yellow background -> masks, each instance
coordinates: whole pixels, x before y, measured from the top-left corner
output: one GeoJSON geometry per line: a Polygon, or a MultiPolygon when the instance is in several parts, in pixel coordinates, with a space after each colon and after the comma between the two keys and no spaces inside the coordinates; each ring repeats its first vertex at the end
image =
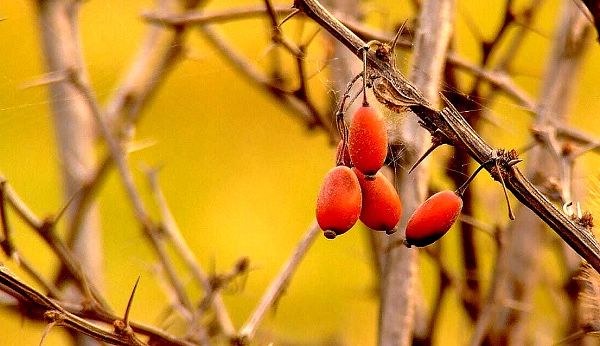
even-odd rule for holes
{"type": "MultiPolygon", "coordinates": [[[[251,270],[244,288],[228,288],[223,295],[237,327],[241,326],[314,217],[314,203],[322,177],[333,164],[333,150],[323,132],[311,132],[271,98],[241,78],[206,42],[193,33],[188,47],[190,58],[178,65],[146,109],[135,139],[156,141],[156,145],[130,156],[132,165],[136,170],[137,186],[144,191],[147,205],[153,205],[139,167],[161,165],[160,182],[181,229],[205,271],[227,271],[242,255],[250,258],[251,270]]],[[[37,214],[43,217],[62,208],[61,184],[46,90],[42,87],[23,89],[24,83],[36,79],[44,72],[34,8],[31,1],[1,1],[0,7],[0,43],[0,171],[37,214]]],[[[338,340],[350,345],[374,345],[377,327],[376,287],[364,229],[359,227],[332,242],[319,236],[275,311],[268,315],[261,329],[281,340],[299,341],[304,344],[338,340]]],[[[155,325],[168,302],[152,269],[157,263],[139,229],[117,175],[113,172],[100,194],[105,254],[105,293],[115,310],[123,311],[136,276],[142,276],[131,317],[155,325]]],[[[129,65],[147,28],[139,16],[142,10],[153,9],[153,1],[96,1],[83,3],[80,23],[85,56],[95,91],[102,101],[107,99],[129,65]]],[[[533,26],[537,33],[530,34],[518,60],[513,65],[519,84],[536,96],[560,6],[558,1],[547,1],[533,26]]],[[[502,1],[458,1],[456,49],[475,63],[479,60],[474,36],[466,22],[471,19],[486,38],[497,30],[502,1]]],[[[600,101],[598,88],[600,49],[592,42],[574,98],[573,123],[592,133],[600,133],[595,117],[600,101]]],[[[500,98],[491,112],[500,120],[501,129],[486,124],[483,136],[498,147],[515,147],[525,143],[530,116],[507,98],[500,98]]],[[[224,26],[224,32],[255,63],[266,67],[267,21],[247,20],[224,26]]],[[[0,310],[0,345],[38,345],[44,326],[0,310]]],[[[453,294],[447,296],[436,339],[439,344],[464,344],[472,332],[453,294]]],[[[37,237],[11,214],[18,249],[49,277],[57,261],[37,237]]],[[[407,5],[397,8],[385,1],[367,1],[368,23],[390,31],[392,24],[410,17],[407,5]]],[[[491,190],[490,177],[480,177],[475,185],[497,194],[483,194],[478,216],[489,222],[506,222],[506,215],[497,211],[502,199],[500,190],[491,190]]],[[[561,329],[560,312],[549,304],[547,293],[540,292],[537,325],[547,324],[548,335],[561,329]]],[[[328,71],[324,71],[310,81],[320,104],[324,104],[330,87],[328,71]]],[[[315,41],[306,64],[313,70],[321,65],[323,39],[315,41]]],[[[459,273],[456,236],[445,239],[450,265],[459,273]]],[[[429,276],[430,265],[425,258],[422,271],[424,296],[429,297],[437,284],[429,276]]],[[[55,327],[44,345],[62,345],[64,334],[55,327]]],[[[583,183],[597,174],[593,160],[586,160],[588,170],[576,178],[583,183]]],[[[261,1],[212,1],[211,9],[261,1]]],[[[493,249],[491,240],[483,234],[479,239],[482,250],[493,249]]],[[[199,297],[189,277],[185,278],[193,297],[199,297]]],[[[7,258],[0,257],[1,262],[19,272],[7,258]]],[[[433,154],[446,160],[448,150],[433,154]]],[[[484,285],[489,280],[489,270],[483,271],[484,285]]],[[[436,174],[439,186],[446,183],[436,174]]]]}

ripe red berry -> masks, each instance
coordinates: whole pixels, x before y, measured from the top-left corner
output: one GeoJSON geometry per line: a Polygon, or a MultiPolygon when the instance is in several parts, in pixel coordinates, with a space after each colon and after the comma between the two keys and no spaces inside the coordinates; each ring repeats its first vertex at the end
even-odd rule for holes
{"type": "Polygon", "coordinates": [[[358,177],[362,193],[362,207],[360,216],[360,220],[368,227],[375,230],[384,231],[389,234],[393,233],[394,228],[398,223],[400,219],[402,211],[402,207],[400,198],[394,187],[391,183],[381,172],[377,172],[374,179],[369,180],[359,171],[355,168],[352,169],[358,177]]]}
{"type": "Polygon", "coordinates": [[[387,154],[388,137],[384,121],[377,113],[374,108],[367,106],[363,106],[358,109],[353,118],[349,130],[349,151],[352,163],[359,170],[367,176],[373,176],[382,166],[387,154]]]}
{"type": "Polygon", "coordinates": [[[332,239],[339,235],[344,233],[350,229],[357,221],[359,217],[361,209],[362,199],[359,181],[355,173],[349,168],[345,166],[337,166],[328,172],[321,187],[317,201],[316,214],[318,224],[324,232],[325,237],[332,239]]]}
{"type": "Polygon", "coordinates": [[[444,235],[454,223],[460,214],[463,204],[462,198],[452,191],[443,191],[435,194],[429,198],[420,206],[415,211],[409,220],[406,229],[406,241],[409,246],[413,245],[420,247],[430,245],[444,235]]]}
{"type": "Polygon", "coordinates": [[[349,153],[348,148],[348,144],[347,142],[343,152],[342,154],[343,143],[343,139],[339,141],[336,151],[336,158],[337,164],[340,164],[348,167],[352,167],[351,159],[349,153]]]}

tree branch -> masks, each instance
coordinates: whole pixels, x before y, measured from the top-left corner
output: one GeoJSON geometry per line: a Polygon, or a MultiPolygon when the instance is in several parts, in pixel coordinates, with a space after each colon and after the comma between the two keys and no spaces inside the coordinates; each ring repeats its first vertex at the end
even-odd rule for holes
{"type": "MultiPolygon", "coordinates": [[[[489,161],[497,151],[484,141],[466,122],[459,112],[449,105],[441,111],[435,110],[417,89],[398,71],[387,62],[370,53],[368,57],[368,63],[374,74],[373,78],[379,79],[382,93],[387,92],[388,100],[384,103],[387,107],[397,110],[399,106],[407,107],[420,118],[421,125],[431,132],[438,130],[446,137],[448,143],[467,151],[477,162],[482,163],[489,161]]],[[[600,272],[600,248],[593,236],[573,222],[557,208],[536,188],[523,176],[519,169],[503,163],[500,170],[507,188],[526,206],[532,210],[580,255],[600,272]]],[[[301,10],[339,40],[358,56],[359,50],[365,43],[328,12],[316,0],[295,0],[295,7],[301,10]]],[[[494,167],[485,167],[491,174],[494,167]]],[[[499,178],[496,172],[493,177],[499,178]]]]}
{"type": "Polygon", "coordinates": [[[320,232],[319,225],[314,221],[282,269],[278,276],[274,279],[250,317],[240,329],[238,341],[242,344],[252,339],[260,323],[269,309],[278,300],[285,289],[289,284],[291,278],[296,271],[298,266],[313,243],[316,237],[320,232]]]}
{"type": "MultiPolygon", "coordinates": [[[[415,303],[417,272],[417,250],[399,246],[390,246],[385,258],[381,289],[379,335],[379,345],[409,345],[412,339],[415,320],[415,303]]],[[[413,65],[411,69],[411,79],[415,85],[423,90],[426,99],[433,103],[437,103],[448,45],[453,29],[453,21],[455,4],[454,0],[427,0],[422,3],[416,32],[413,65]]],[[[425,199],[429,180],[429,171],[427,165],[419,165],[410,176],[402,168],[395,171],[395,183],[403,203],[403,213],[398,229],[405,229],[410,216],[425,199]]],[[[426,131],[422,130],[415,118],[407,118],[404,123],[393,130],[401,136],[401,146],[405,149],[402,155],[402,162],[409,165],[420,157],[430,139],[426,131]]],[[[400,244],[405,232],[397,232],[389,238],[389,244],[400,244]]]]}

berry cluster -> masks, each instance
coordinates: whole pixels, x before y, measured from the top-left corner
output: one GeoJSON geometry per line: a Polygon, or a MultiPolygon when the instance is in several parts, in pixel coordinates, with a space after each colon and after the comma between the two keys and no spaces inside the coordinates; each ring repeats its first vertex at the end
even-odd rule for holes
{"type": "MultiPolygon", "coordinates": [[[[318,196],[316,211],[317,222],[323,231],[326,238],[331,239],[348,231],[359,219],[368,227],[375,230],[384,231],[388,234],[394,233],[402,212],[402,204],[396,189],[380,171],[387,155],[388,137],[384,121],[368,103],[366,95],[367,83],[367,66],[366,62],[369,45],[363,49],[363,72],[351,82],[339,106],[336,119],[339,131],[342,138],[337,149],[336,167],[330,170],[326,175],[318,196]],[[361,76],[363,84],[362,90],[363,98],[362,106],[357,110],[348,129],[344,121],[344,104],[350,98],[349,94],[352,86],[361,76]]],[[[445,191],[434,194],[415,210],[407,224],[405,244],[409,246],[428,246],[443,236],[457,220],[463,205],[461,196],[464,189],[481,168],[480,167],[457,192],[445,191]]],[[[411,170],[438,146],[444,141],[434,141],[433,146],[415,164],[411,170]]]]}
{"type": "Polygon", "coordinates": [[[400,219],[402,208],[400,199],[393,185],[379,170],[382,166],[387,155],[387,133],[384,121],[373,108],[366,104],[357,110],[352,120],[348,133],[347,142],[345,135],[338,146],[337,159],[338,166],[330,170],[326,175],[319,194],[316,211],[317,220],[324,233],[325,237],[332,239],[350,229],[359,219],[371,229],[383,231],[389,234],[393,232],[400,219]]]}

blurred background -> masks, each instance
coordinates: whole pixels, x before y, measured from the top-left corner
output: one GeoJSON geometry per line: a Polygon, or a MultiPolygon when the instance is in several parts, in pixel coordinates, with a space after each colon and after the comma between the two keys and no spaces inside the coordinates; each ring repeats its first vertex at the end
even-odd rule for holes
{"type": "MultiPolygon", "coordinates": [[[[242,256],[250,259],[250,272],[224,289],[223,296],[237,328],[244,322],[314,218],[314,205],[322,177],[334,164],[334,148],[324,131],[313,131],[238,74],[199,35],[191,33],[186,59],[178,64],[146,108],[135,134],[135,140],[152,145],[129,156],[138,185],[153,213],[157,211],[141,169],[160,166],[160,184],[184,236],[204,269],[210,273],[229,271],[242,256]]],[[[23,88],[45,73],[35,8],[30,0],[2,1],[0,7],[0,82],[0,172],[39,216],[54,214],[64,206],[61,178],[46,87],[23,88]]],[[[378,311],[377,288],[365,230],[361,224],[333,242],[319,236],[279,303],[262,325],[261,332],[278,340],[304,344],[372,345],[376,343],[378,311]]],[[[117,312],[124,310],[132,287],[138,275],[142,277],[131,312],[131,319],[159,325],[169,300],[156,273],[157,261],[139,227],[118,175],[112,171],[98,195],[102,217],[106,297],[117,312]]],[[[80,21],[83,49],[93,88],[101,101],[105,101],[112,93],[134,57],[148,26],[139,15],[154,8],[152,0],[109,1],[88,1],[83,4],[80,21]]],[[[534,96],[539,93],[539,86],[561,5],[560,1],[543,1],[523,49],[513,63],[517,83],[534,96]]],[[[490,36],[497,30],[504,1],[458,1],[454,49],[471,61],[478,62],[477,36],[490,36]]],[[[571,111],[572,125],[600,136],[595,110],[600,109],[599,47],[594,41],[584,60],[571,111]]],[[[511,100],[499,97],[490,111],[496,121],[484,124],[482,136],[494,146],[511,148],[526,145],[531,117],[511,100]]],[[[247,19],[219,25],[225,34],[254,64],[267,67],[270,38],[266,19],[247,19]]],[[[446,297],[434,340],[437,345],[466,344],[473,330],[452,292],[446,297]]],[[[56,272],[56,259],[35,233],[11,216],[16,246],[45,276],[56,272]]],[[[0,308],[1,345],[38,345],[45,326],[0,308]]],[[[321,105],[326,105],[333,91],[332,69],[321,69],[329,41],[317,36],[306,57],[313,95],[321,105]]],[[[392,34],[396,24],[414,16],[409,5],[401,1],[363,1],[366,24],[392,34]]],[[[541,289],[532,308],[536,330],[543,330],[540,340],[551,340],[563,327],[560,306],[552,303],[552,294],[541,289]]],[[[476,216],[488,223],[507,223],[502,194],[486,174],[477,179],[473,188],[483,195],[476,216]]],[[[576,179],[593,190],[597,179],[598,158],[590,153],[581,161],[576,179]]],[[[439,169],[450,153],[442,149],[433,155],[434,187],[450,187],[439,169]]],[[[438,284],[429,279],[430,260],[421,258],[421,285],[426,301],[438,284]]],[[[261,4],[261,1],[214,1],[206,9],[226,8],[244,4],[261,4]]],[[[66,334],[59,328],[53,328],[44,345],[62,345],[66,334]]],[[[445,251],[448,266],[461,273],[458,251],[445,251]]],[[[478,247],[492,249],[494,240],[482,233],[478,238],[478,247]]],[[[442,240],[447,249],[458,248],[457,236],[451,233],[442,240]]],[[[548,281],[560,277],[552,269],[555,258],[548,254],[548,281]]],[[[484,258],[483,287],[490,278],[490,259],[484,258]]],[[[0,261],[20,275],[18,267],[0,254],[0,261]]],[[[400,65],[406,67],[410,62],[408,56],[400,56],[400,65]]],[[[292,20],[286,28],[292,34],[297,24],[292,20]]],[[[191,293],[195,290],[190,278],[184,278],[191,293]]],[[[177,333],[176,322],[168,329],[177,333]]],[[[516,8],[526,1],[515,1],[516,8]]]]}

